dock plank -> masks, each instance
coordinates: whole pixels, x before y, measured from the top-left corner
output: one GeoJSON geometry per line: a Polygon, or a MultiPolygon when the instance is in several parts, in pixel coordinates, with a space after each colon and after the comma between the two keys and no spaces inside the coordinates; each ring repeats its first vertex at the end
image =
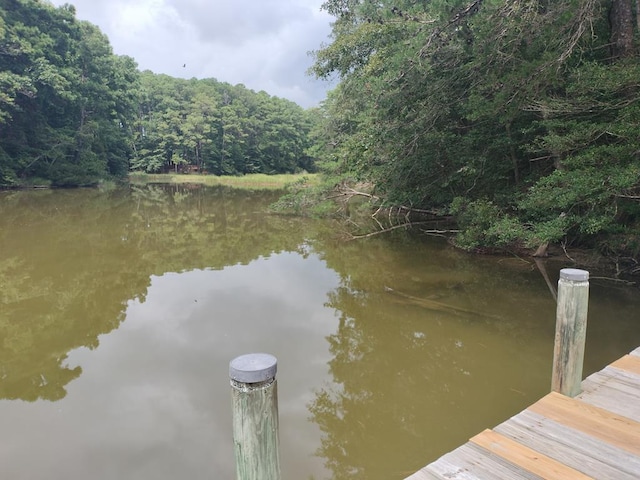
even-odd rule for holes
{"type": "Polygon", "coordinates": [[[584,432],[589,435],[628,451],[636,455],[640,455],[640,423],[625,417],[617,415],[604,409],[591,405],[587,403],[552,392],[528,408],[528,410],[538,413],[557,422],[584,432]]]}
{"type": "Polygon", "coordinates": [[[624,370],[640,375],[640,356],[629,354],[612,363],[610,366],[623,370],[624,370]]]}
{"type": "Polygon", "coordinates": [[[497,432],[532,449],[550,457],[574,469],[599,479],[632,480],[637,480],[640,469],[640,458],[626,451],[613,446],[577,430],[573,429],[530,411],[525,410],[495,428],[497,432]]]}
{"type": "Polygon", "coordinates": [[[602,373],[598,373],[591,376],[582,382],[583,392],[575,398],[590,404],[636,421],[640,423],[640,393],[621,377],[613,377],[602,373]]]}
{"type": "Polygon", "coordinates": [[[441,480],[442,477],[433,473],[429,471],[425,468],[421,469],[405,479],[406,480],[441,480]]]}
{"type": "Polygon", "coordinates": [[[496,455],[487,454],[488,452],[480,447],[471,443],[468,443],[445,455],[435,462],[425,467],[426,470],[435,474],[441,479],[456,480],[540,480],[541,477],[508,462],[496,455]]]}
{"type": "Polygon", "coordinates": [[[606,382],[610,380],[614,380],[625,386],[624,390],[636,395],[640,394],[640,375],[634,373],[627,370],[620,369],[613,366],[608,366],[602,370],[591,375],[581,383],[582,389],[584,392],[584,383],[589,381],[594,382],[606,382]]]}
{"type": "Polygon", "coordinates": [[[480,446],[488,451],[501,457],[513,464],[542,478],[552,480],[564,480],[568,478],[576,480],[593,480],[592,478],[545,455],[500,434],[491,430],[486,430],[470,439],[470,442],[480,446]]]}

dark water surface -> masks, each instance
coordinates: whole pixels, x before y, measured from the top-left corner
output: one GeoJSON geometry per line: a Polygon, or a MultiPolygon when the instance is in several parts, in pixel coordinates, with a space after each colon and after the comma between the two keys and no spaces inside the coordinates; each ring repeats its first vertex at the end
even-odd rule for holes
{"type": "MultiPolygon", "coordinates": [[[[499,423],[548,392],[556,307],[542,276],[530,261],[516,258],[476,257],[457,252],[443,242],[402,232],[344,243],[334,223],[265,215],[265,207],[278,193],[250,193],[221,188],[151,186],[109,191],[79,190],[0,192],[0,479],[59,479],[234,479],[228,362],[239,354],[264,351],[278,356],[283,479],[401,479],[483,429],[499,423]]],[[[640,344],[640,291],[591,281],[591,298],[585,373],[591,373],[640,344]]],[[[560,263],[547,267],[555,284],[560,263]]]]}

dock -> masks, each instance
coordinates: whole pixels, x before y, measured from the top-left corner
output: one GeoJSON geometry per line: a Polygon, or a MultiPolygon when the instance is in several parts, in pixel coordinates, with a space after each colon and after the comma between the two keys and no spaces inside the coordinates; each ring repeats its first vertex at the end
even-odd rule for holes
{"type": "Polygon", "coordinates": [[[573,398],[553,392],[493,429],[484,431],[469,440],[466,444],[447,454],[410,476],[405,480],[537,479],[594,479],[637,480],[640,476],[640,347],[600,371],[587,377],[582,383],[582,392],[573,398]]]}
{"type": "Polygon", "coordinates": [[[429,464],[404,480],[440,480],[589,479],[640,480],[640,347],[597,372],[581,380],[588,285],[588,272],[563,269],[559,286],[558,309],[552,392],[524,410],[496,427],[481,432],[466,443],[429,464]]]}

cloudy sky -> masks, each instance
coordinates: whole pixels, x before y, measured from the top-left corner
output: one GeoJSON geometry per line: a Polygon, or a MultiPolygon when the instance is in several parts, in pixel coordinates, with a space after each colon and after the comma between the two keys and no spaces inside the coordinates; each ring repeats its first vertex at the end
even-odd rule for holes
{"type": "Polygon", "coordinates": [[[243,83],[247,88],[292,100],[305,107],[315,106],[325,98],[326,91],[331,85],[306,75],[306,71],[313,61],[308,52],[319,48],[322,43],[329,43],[331,17],[319,10],[323,0],[49,0],[57,6],[67,3],[75,5],[78,18],[96,24],[109,38],[115,54],[133,56],[141,69],[183,78],[212,78],[233,84],[243,83]]]}

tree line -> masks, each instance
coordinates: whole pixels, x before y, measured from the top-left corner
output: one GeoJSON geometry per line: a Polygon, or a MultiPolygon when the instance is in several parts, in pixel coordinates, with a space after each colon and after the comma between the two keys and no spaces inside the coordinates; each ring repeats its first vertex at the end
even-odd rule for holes
{"type": "Polygon", "coordinates": [[[339,77],[340,83],[326,99],[315,134],[321,141],[314,147],[327,168],[339,177],[374,184],[374,193],[390,205],[426,208],[454,216],[460,229],[456,242],[467,249],[501,246],[539,247],[542,255],[549,241],[569,245],[592,245],[621,257],[640,256],[640,123],[638,42],[639,8],[635,0],[429,0],[327,0],[321,8],[333,16],[332,41],[316,52],[313,73],[320,78],[339,77]]]}
{"type": "Polygon", "coordinates": [[[200,171],[220,175],[233,175],[253,173],[293,173],[300,170],[314,171],[315,167],[312,159],[305,154],[309,144],[308,135],[312,122],[311,114],[293,102],[250,90],[241,85],[232,86],[212,79],[196,80],[184,80],[145,71],[140,76],[140,92],[137,116],[134,125],[132,169],[150,172],[165,171],[200,171]]]}
{"type": "Polygon", "coordinates": [[[315,169],[313,160],[305,154],[313,115],[292,102],[212,79],[186,80],[139,71],[133,58],[113,54],[108,38],[94,24],[76,19],[74,7],[69,4],[56,8],[44,0],[0,0],[0,187],[39,183],[60,186],[91,185],[104,178],[125,176],[131,169],[149,172],[178,171],[205,171],[217,174],[281,173],[315,169]]]}

